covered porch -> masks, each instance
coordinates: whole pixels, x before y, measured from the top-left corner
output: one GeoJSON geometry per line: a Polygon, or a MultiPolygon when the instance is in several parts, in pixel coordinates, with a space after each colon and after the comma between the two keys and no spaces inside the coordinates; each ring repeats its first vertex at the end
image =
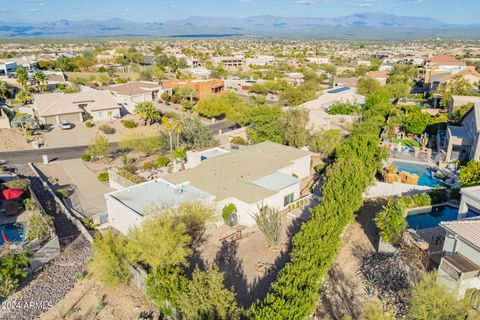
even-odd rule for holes
{"type": "Polygon", "coordinates": [[[456,293],[459,298],[463,297],[468,289],[476,288],[480,288],[480,277],[479,279],[480,266],[458,252],[454,254],[445,254],[442,259],[438,271],[438,281],[446,286],[456,293]]]}

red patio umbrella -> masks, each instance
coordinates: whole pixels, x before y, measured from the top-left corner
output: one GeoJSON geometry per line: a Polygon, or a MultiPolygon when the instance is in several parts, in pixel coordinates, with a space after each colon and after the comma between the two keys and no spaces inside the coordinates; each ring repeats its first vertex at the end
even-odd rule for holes
{"type": "Polygon", "coordinates": [[[6,234],[4,230],[2,230],[1,234],[2,232],[2,238],[3,236],[4,243],[8,243],[8,240],[6,234]]]}
{"type": "Polygon", "coordinates": [[[3,197],[7,200],[11,200],[15,199],[19,197],[23,194],[24,191],[21,189],[7,189],[3,191],[2,190],[3,197]]]}

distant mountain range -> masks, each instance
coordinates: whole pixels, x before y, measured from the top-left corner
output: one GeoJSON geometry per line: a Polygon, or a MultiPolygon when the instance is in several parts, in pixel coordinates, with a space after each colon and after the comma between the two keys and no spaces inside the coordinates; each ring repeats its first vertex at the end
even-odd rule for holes
{"type": "Polygon", "coordinates": [[[169,20],[162,22],[139,23],[116,18],[101,21],[93,20],[85,20],[77,21],[63,20],[41,23],[0,23],[0,37],[6,38],[41,37],[55,38],[64,37],[89,37],[93,38],[112,37],[259,37],[286,38],[323,39],[374,39],[383,40],[437,38],[447,38],[480,39],[480,24],[462,25],[446,23],[432,18],[400,16],[378,12],[368,12],[359,14],[332,18],[307,18],[279,17],[267,15],[242,18],[230,18],[192,17],[176,20],[169,20]]]}

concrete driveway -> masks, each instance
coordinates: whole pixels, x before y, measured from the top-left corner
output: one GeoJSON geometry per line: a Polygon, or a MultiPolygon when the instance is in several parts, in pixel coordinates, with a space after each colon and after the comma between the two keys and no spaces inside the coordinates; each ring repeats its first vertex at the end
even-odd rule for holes
{"type": "Polygon", "coordinates": [[[113,191],[114,189],[109,188],[108,185],[99,182],[97,178],[85,165],[80,159],[74,159],[72,160],[67,160],[58,162],[63,168],[65,172],[76,187],[76,194],[73,195],[72,202],[78,201],[84,214],[88,216],[94,215],[94,214],[106,211],[106,204],[104,194],[113,191]]]}

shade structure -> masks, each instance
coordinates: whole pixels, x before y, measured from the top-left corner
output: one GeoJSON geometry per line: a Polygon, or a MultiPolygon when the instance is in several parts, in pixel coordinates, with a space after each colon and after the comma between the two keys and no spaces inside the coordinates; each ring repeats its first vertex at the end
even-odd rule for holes
{"type": "Polygon", "coordinates": [[[3,191],[2,190],[3,197],[7,200],[11,200],[15,199],[19,197],[23,194],[24,191],[21,189],[7,189],[3,191]]]}

